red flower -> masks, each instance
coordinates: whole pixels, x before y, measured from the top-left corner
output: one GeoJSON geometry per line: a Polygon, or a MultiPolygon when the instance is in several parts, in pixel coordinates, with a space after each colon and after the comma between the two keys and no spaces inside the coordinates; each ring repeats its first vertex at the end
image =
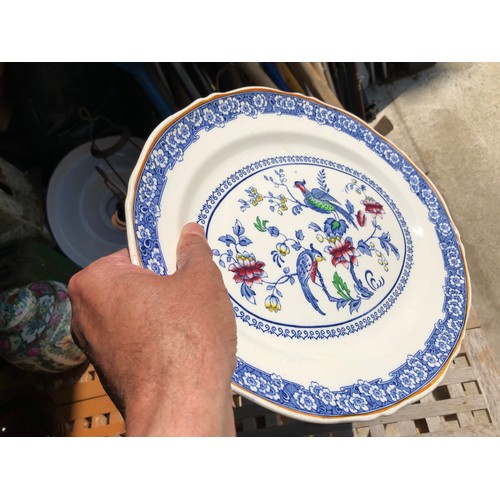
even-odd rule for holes
{"type": "Polygon", "coordinates": [[[374,200],[373,198],[368,198],[362,201],[362,202],[365,207],[366,212],[376,216],[382,216],[385,212],[382,205],[374,200]]]}
{"type": "Polygon", "coordinates": [[[358,265],[358,261],[357,256],[360,256],[359,252],[352,244],[352,239],[349,237],[345,239],[346,240],[341,239],[332,246],[328,246],[327,250],[332,257],[332,265],[335,266],[341,264],[348,268],[350,264],[358,265]]]}
{"type": "Polygon", "coordinates": [[[30,347],[32,348],[28,349],[27,354],[30,357],[35,357],[39,355],[40,353],[40,349],[34,347],[30,347]]]}
{"type": "Polygon", "coordinates": [[[359,210],[357,214],[357,218],[358,224],[361,228],[362,227],[366,224],[366,216],[363,211],[359,210]]]}
{"type": "Polygon", "coordinates": [[[260,284],[263,278],[267,277],[267,273],[263,269],[265,263],[256,260],[254,254],[245,252],[236,255],[237,263],[232,263],[228,269],[235,274],[233,278],[237,284],[244,282],[250,287],[255,283],[260,284]]]}

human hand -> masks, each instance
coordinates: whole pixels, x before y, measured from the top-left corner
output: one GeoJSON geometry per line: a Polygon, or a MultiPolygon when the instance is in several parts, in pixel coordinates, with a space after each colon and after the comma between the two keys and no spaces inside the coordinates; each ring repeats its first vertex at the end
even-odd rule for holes
{"type": "Polygon", "coordinates": [[[93,363],[109,395],[124,414],[128,435],[235,435],[230,382],[236,363],[236,324],[233,309],[220,272],[215,263],[201,226],[191,223],[184,226],[177,248],[177,271],[169,276],[159,276],[130,262],[127,250],[123,250],[94,262],[72,278],[68,286],[72,307],[72,329],[75,340],[93,363]]]}

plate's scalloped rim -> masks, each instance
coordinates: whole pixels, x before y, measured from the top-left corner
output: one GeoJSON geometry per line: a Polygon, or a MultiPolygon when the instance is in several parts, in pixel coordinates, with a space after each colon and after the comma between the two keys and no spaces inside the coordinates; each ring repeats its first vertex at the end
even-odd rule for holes
{"type": "Polygon", "coordinates": [[[448,218],[456,238],[464,266],[466,296],[465,315],[462,329],[453,350],[437,375],[423,388],[401,400],[386,407],[370,412],[337,416],[323,416],[291,409],[263,398],[231,381],[231,387],[234,392],[270,410],[292,418],[310,422],[328,424],[346,422],[369,421],[385,415],[392,415],[401,408],[419,400],[434,390],[443,379],[453,360],[459,352],[466,330],[471,307],[472,297],[471,282],[464,248],[459,231],[452,217],[449,209],[443,197],[431,179],[410,159],[408,155],[390,140],[379,133],[371,126],[352,113],[324,102],[319,99],[296,92],[286,92],[262,86],[248,86],[225,92],[215,92],[203,98],[198,99],[188,106],[162,121],[152,132],[145,143],[135,167],[130,176],[125,206],[127,217],[127,235],[130,258],[133,264],[143,267],[138,255],[137,245],[135,237],[133,211],[138,180],[152,149],[166,129],[192,110],[204,104],[219,98],[249,92],[271,92],[279,95],[292,96],[307,100],[334,110],[345,115],[359,123],[393,148],[410,164],[434,192],[448,218]]]}

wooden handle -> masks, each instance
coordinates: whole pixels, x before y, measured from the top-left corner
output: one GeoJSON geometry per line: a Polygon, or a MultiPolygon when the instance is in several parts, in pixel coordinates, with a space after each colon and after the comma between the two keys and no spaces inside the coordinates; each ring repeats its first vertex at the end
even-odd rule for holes
{"type": "Polygon", "coordinates": [[[296,63],[288,63],[291,69],[299,80],[303,79],[314,94],[320,99],[329,104],[337,107],[343,109],[342,105],[333,89],[330,88],[325,78],[318,73],[312,63],[308,62],[298,62],[296,63]]]}
{"type": "Polygon", "coordinates": [[[275,84],[258,63],[248,62],[239,62],[238,65],[252,82],[258,86],[270,87],[268,88],[278,89],[277,85],[275,84]]]}
{"type": "Polygon", "coordinates": [[[304,88],[300,84],[286,63],[281,62],[277,64],[278,68],[283,78],[290,89],[290,90],[294,92],[298,92],[304,94],[305,92],[304,88]]]}

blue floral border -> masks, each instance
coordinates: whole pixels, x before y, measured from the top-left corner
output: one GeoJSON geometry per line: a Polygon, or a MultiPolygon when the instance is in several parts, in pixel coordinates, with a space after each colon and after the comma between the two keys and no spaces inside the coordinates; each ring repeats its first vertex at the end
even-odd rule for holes
{"type": "Polygon", "coordinates": [[[393,212],[400,226],[405,244],[403,255],[404,264],[396,282],[389,293],[373,308],[357,317],[343,323],[335,325],[324,325],[320,327],[302,328],[265,320],[242,306],[233,298],[234,308],[237,318],[254,328],[268,333],[289,338],[310,339],[322,339],[346,335],[357,332],[371,325],[383,316],[394,304],[404,289],[408,280],[413,262],[413,243],[406,223],[400,211],[386,192],[380,186],[367,176],[351,168],[329,160],[301,155],[293,156],[278,156],[251,163],[235,172],[221,182],[206,200],[201,209],[197,219],[198,223],[205,226],[208,234],[211,218],[216,209],[224,196],[243,180],[259,171],[293,164],[312,165],[342,172],[363,181],[378,193],[393,212]]]}
{"type": "Polygon", "coordinates": [[[465,265],[453,226],[442,204],[434,191],[420,173],[392,146],[360,122],[341,112],[303,97],[262,90],[247,90],[243,92],[214,97],[191,110],[167,127],[154,145],[139,176],[134,201],[134,227],[139,257],[143,266],[163,276],[168,272],[159,244],[157,222],[160,216],[160,200],[170,172],[182,159],[183,154],[199,137],[199,133],[219,127],[243,115],[255,118],[261,114],[284,115],[307,118],[321,126],[331,127],[361,142],[401,175],[414,193],[428,210],[428,218],[434,226],[442,254],[446,274],[444,290],[443,318],[437,322],[423,349],[412,355],[385,380],[358,381],[337,391],[330,390],[314,381],[307,387],[282,379],[279,375],[266,373],[238,359],[233,382],[263,399],[291,410],[314,416],[337,416],[362,415],[390,407],[426,387],[439,373],[455,349],[465,325],[467,306],[467,284],[465,265]]]}

